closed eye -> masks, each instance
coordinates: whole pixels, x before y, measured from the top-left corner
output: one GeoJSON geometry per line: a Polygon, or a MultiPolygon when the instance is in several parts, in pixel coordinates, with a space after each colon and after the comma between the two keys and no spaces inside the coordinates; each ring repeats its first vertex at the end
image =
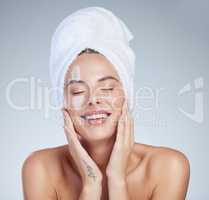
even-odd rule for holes
{"type": "Polygon", "coordinates": [[[113,90],[113,88],[104,88],[101,90],[113,90]]]}
{"type": "Polygon", "coordinates": [[[80,91],[78,92],[74,92],[70,93],[74,95],[83,93],[85,91],[80,91]]]}

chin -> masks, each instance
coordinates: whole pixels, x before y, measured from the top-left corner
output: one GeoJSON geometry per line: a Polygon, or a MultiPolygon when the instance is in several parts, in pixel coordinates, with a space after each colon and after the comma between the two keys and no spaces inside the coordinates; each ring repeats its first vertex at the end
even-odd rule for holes
{"type": "Polygon", "coordinates": [[[115,127],[114,127],[109,124],[109,126],[105,127],[100,126],[86,127],[87,128],[82,127],[82,130],[79,131],[81,137],[91,141],[94,140],[94,141],[98,140],[102,140],[109,139],[114,136],[115,132],[115,127]]]}

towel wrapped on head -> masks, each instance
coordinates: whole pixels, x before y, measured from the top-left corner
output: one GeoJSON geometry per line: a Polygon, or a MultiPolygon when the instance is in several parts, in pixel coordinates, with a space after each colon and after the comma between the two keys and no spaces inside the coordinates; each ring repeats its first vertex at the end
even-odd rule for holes
{"type": "Polygon", "coordinates": [[[114,66],[121,80],[127,100],[130,112],[132,112],[134,105],[134,80],[135,58],[134,52],[129,45],[129,43],[134,37],[123,21],[116,16],[109,10],[102,7],[87,7],[79,10],[66,17],[58,26],[54,33],[51,41],[50,64],[50,76],[53,89],[55,93],[55,102],[57,106],[62,106],[64,98],[64,78],[69,66],[83,49],[90,48],[96,50],[105,56],[114,66]]]}

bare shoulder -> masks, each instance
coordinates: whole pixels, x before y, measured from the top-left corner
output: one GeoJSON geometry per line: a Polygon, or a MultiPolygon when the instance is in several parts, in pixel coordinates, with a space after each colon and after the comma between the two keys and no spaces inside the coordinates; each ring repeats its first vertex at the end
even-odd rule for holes
{"type": "Polygon", "coordinates": [[[180,151],[169,147],[155,146],[146,144],[136,143],[135,144],[135,150],[143,155],[143,156],[147,162],[148,166],[149,164],[149,168],[153,174],[155,173],[157,174],[164,169],[169,170],[177,170],[188,171],[190,167],[189,161],[187,157],[184,153],[180,151]]]}
{"type": "Polygon", "coordinates": [[[58,158],[57,155],[58,157],[58,155],[64,147],[65,146],[58,146],[56,147],[45,148],[37,150],[36,150],[28,154],[28,155],[24,161],[24,164],[30,162],[42,162],[44,164],[48,163],[48,162],[58,158]]]}
{"type": "Polygon", "coordinates": [[[188,167],[189,165],[189,161],[186,155],[182,152],[176,149],[170,148],[171,147],[156,146],[145,144],[139,143],[135,143],[135,148],[136,152],[138,152],[146,158],[148,159],[150,166],[151,164],[154,168],[160,165],[164,165],[165,164],[173,166],[173,164],[180,164],[185,167],[188,167]]]}
{"type": "Polygon", "coordinates": [[[23,163],[22,169],[30,167],[36,166],[38,165],[43,167],[46,171],[50,172],[50,168],[55,167],[61,163],[61,160],[64,154],[63,153],[65,149],[65,145],[60,146],[48,148],[40,149],[32,152],[27,156],[23,163]]]}
{"type": "Polygon", "coordinates": [[[189,161],[186,155],[182,152],[176,149],[165,147],[157,146],[159,147],[152,147],[153,149],[153,153],[150,158],[150,163],[153,174],[156,174],[163,170],[163,171],[166,177],[167,176],[172,172],[178,175],[185,175],[189,173],[190,167],[189,161]]]}
{"type": "Polygon", "coordinates": [[[57,199],[57,193],[53,183],[53,176],[51,176],[52,172],[56,173],[60,170],[57,170],[59,165],[58,156],[59,153],[61,148],[59,147],[60,148],[54,147],[56,148],[50,148],[38,150],[31,153],[30,153],[24,161],[22,167],[21,171],[22,177],[22,182],[24,197],[24,199],[57,199]]]}
{"type": "MultiPolygon", "coordinates": [[[[137,143],[135,145],[138,152],[142,152],[147,161],[146,167],[148,171],[151,181],[155,183],[155,193],[156,197],[159,193],[162,193],[167,187],[167,191],[174,194],[179,197],[179,200],[185,196],[189,182],[190,174],[190,166],[189,161],[186,155],[182,152],[178,150],[172,148],[159,146],[155,146],[137,143]]],[[[160,194],[161,200],[162,198],[162,194],[160,194]]],[[[166,195],[165,193],[164,191],[164,195],[166,195]]],[[[169,195],[165,197],[169,197],[169,195]]]]}
{"type": "Polygon", "coordinates": [[[23,187],[24,199],[42,199],[49,200],[55,199],[53,200],[61,199],[61,195],[65,195],[69,196],[73,195],[69,189],[69,185],[74,181],[71,171],[70,162],[68,159],[68,145],[64,145],[55,147],[37,150],[29,154],[24,161],[22,167],[22,179],[23,187]]]}

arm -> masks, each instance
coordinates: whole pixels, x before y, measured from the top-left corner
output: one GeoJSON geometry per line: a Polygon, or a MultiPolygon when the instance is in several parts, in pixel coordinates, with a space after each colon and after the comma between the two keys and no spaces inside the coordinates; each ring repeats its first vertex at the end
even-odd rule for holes
{"type": "Polygon", "coordinates": [[[106,169],[106,173],[108,180],[108,185],[109,199],[112,200],[118,199],[123,200],[131,200],[130,193],[129,195],[126,179],[126,171],[129,160],[129,155],[130,157],[134,144],[134,122],[132,117],[130,113],[129,112],[127,103],[126,98],[123,104],[122,111],[118,124],[116,140],[112,151],[108,165],[106,169]]]}
{"type": "Polygon", "coordinates": [[[68,146],[69,148],[69,152],[74,160],[76,164],[80,174],[81,175],[82,183],[83,184],[81,193],[79,197],[79,200],[98,200],[101,198],[102,188],[102,178],[103,176],[100,170],[96,164],[91,158],[80,142],[77,133],[74,128],[70,115],[67,110],[63,108],[64,120],[65,125],[64,126],[65,133],[69,144],[68,146]]]}
{"type": "Polygon", "coordinates": [[[126,180],[122,179],[121,180],[113,178],[109,178],[108,181],[109,198],[109,199],[113,199],[114,200],[114,199],[127,200],[131,200],[130,196],[128,192],[127,184],[126,180]]]}
{"type": "Polygon", "coordinates": [[[83,186],[82,191],[79,197],[79,200],[99,200],[101,197],[102,189],[101,185],[103,184],[96,184],[93,186],[92,184],[91,186],[85,185],[83,186]]]}
{"type": "Polygon", "coordinates": [[[158,174],[158,178],[156,187],[152,195],[152,200],[184,200],[186,197],[187,190],[189,182],[190,174],[190,167],[189,162],[185,155],[179,152],[174,151],[169,153],[167,157],[160,158],[158,162],[162,165],[158,165],[161,169],[158,168],[156,171],[160,170],[160,177],[158,174]]]}
{"type": "Polygon", "coordinates": [[[41,155],[37,152],[33,152],[24,162],[22,168],[22,184],[23,188],[24,200],[57,200],[56,192],[51,183],[46,170],[42,161],[41,160],[41,155]]]}

